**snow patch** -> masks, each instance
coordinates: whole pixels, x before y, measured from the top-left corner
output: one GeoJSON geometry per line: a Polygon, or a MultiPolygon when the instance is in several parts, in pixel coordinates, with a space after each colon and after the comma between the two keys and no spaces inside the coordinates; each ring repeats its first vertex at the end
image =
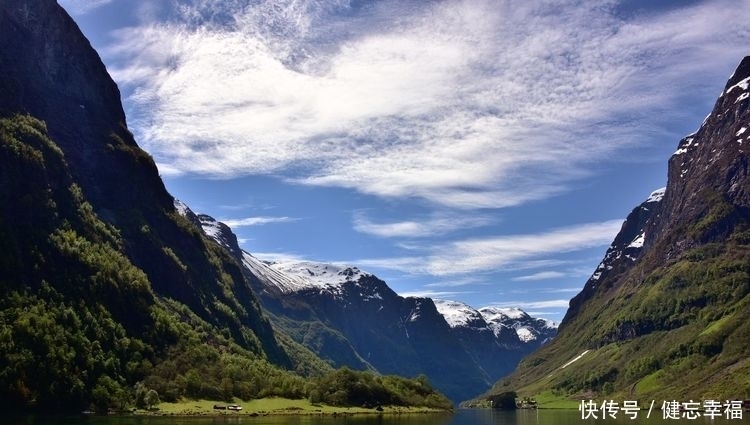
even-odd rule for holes
{"type": "Polygon", "coordinates": [[[591,350],[586,350],[584,351],[576,357],[572,359],[559,368],[562,369],[563,369],[580,359],[590,351],[591,350]]]}
{"type": "Polygon", "coordinates": [[[694,137],[686,137],[683,144],[677,149],[673,155],[680,155],[686,153],[691,146],[694,140],[694,137]]]}
{"type": "Polygon", "coordinates": [[[595,273],[593,273],[590,279],[595,281],[601,278],[601,276],[603,269],[597,268],[597,272],[596,270],[595,273]]]}
{"type": "Polygon", "coordinates": [[[205,234],[215,240],[218,240],[218,238],[221,234],[221,229],[219,225],[219,222],[215,221],[201,220],[201,226],[205,234]]]}
{"type": "Polygon", "coordinates": [[[184,203],[178,199],[174,199],[174,204],[175,208],[180,215],[184,217],[187,216],[188,211],[190,211],[189,207],[184,203]]]}
{"type": "Polygon", "coordinates": [[[661,201],[665,195],[666,187],[662,187],[652,192],[645,202],[648,203],[661,201]]]}
{"type": "Polygon", "coordinates": [[[645,240],[645,234],[646,233],[642,232],[628,245],[628,248],[642,248],[644,244],[645,240]]]}
{"type": "Polygon", "coordinates": [[[533,331],[527,327],[520,327],[516,329],[516,333],[521,341],[525,343],[527,343],[536,340],[537,338],[533,331]]]}
{"type": "Polygon", "coordinates": [[[735,135],[737,137],[738,137],[744,133],[747,129],[746,127],[742,127],[740,130],[739,129],[735,135]]]}
{"type": "Polygon", "coordinates": [[[736,84],[728,88],[725,92],[725,94],[729,94],[732,91],[737,88],[739,88],[744,91],[748,90],[748,86],[750,83],[750,77],[749,77],[742,80],[736,84]]]}

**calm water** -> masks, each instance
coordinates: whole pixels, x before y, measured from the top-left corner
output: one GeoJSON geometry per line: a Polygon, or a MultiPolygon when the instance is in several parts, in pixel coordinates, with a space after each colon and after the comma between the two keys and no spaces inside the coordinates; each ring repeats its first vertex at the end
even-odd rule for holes
{"type": "Polygon", "coordinates": [[[0,419],[0,423],[11,425],[344,425],[512,425],[650,425],[750,425],[750,412],[745,412],[743,420],[719,418],[712,420],[707,418],[671,420],[661,419],[660,412],[654,412],[650,418],[646,418],[646,412],[642,412],[635,421],[626,416],[619,416],[615,419],[581,419],[580,412],[573,410],[526,410],[515,412],[503,412],[476,409],[478,410],[458,410],[455,414],[433,415],[328,417],[291,416],[287,417],[217,417],[211,418],[189,417],[104,417],[26,418],[15,420],[6,420],[0,419]]]}

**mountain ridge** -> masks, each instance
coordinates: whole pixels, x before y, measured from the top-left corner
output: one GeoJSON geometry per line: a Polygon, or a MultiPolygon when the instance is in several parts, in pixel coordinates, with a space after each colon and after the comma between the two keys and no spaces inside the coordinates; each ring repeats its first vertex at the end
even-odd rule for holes
{"type": "Polygon", "coordinates": [[[499,309],[488,311],[490,323],[483,322],[477,326],[452,326],[446,318],[447,311],[440,311],[440,302],[429,298],[399,296],[383,280],[354,266],[302,261],[272,262],[261,260],[240,248],[230,227],[206,215],[193,213],[187,206],[177,201],[179,211],[198,225],[206,234],[238,255],[256,292],[276,326],[334,366],[346,365],[350,367],[409,376],[425,374],[435,386],[454,401],[460,401],[489,386],[491,381],[511,370],[521,357],[553,337],[556,329],[548,321],[532,318],[519,310],[499,309]]]}

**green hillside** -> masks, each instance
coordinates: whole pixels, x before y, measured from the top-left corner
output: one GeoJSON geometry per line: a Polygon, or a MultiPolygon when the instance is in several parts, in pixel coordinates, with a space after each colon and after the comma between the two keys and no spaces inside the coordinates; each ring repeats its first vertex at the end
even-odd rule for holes
{"type": "MultiPolygon", "coordinates": [[[[583,398],[626,400],[667,400],[742,399],[750,397],[750,359],[748,352],[750,329],[747,313],[750,309],[750,249],[744,232],[733,233],[730,242],[711,244],[687,252],[679,259],[642,277],[641,284],[609,289],[589,301],[576,320],[562,328],[556,342],[542,348],[522,361],[514,374],[496,383],[492,391],[501,392],[513,389],[523,396],[535,396],[549,392],[557,398],[576,400],[583,398]],[[587,350],[586,354],[567,366],[563,366],[587,350]]],[[[633,279],[642,272],[637,267],[624,279],[633,279]]]]}

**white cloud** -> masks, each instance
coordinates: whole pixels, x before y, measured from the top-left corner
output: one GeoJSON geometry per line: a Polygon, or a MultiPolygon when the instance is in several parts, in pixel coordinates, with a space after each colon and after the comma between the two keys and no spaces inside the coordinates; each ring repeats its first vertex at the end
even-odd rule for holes
{"type": "Polygon", "coordinates": [[[591,223],[552,230],[544,233],[504,236],[459,241],[451,243],[447,248],[437,255],[431,257],[429,266],[432,274],[442,275],[481,270],[492,270],[528,260],[534,260],[544,256],[561,253],[579,251],[583,249],[607,245],[612,241],[622,225],[622,220],[612,220],[599,223],[591,223]]]}
{"type": "Polygon", "coordinates": [[[546,289],[541,292],[550,293],[577,293],[581,291],[583,289],[580,287],[572,287],[568,288],[562,288],[546,289]]]}
{"type": "MultiPolygon", "coordinates": [[[[746,51],[748,2],[711,1],[638,20],[622,20],[613,14],[610,3],[570,1],[548,3],[501,1],[381,2],[357,8],[345,2],[263,2],[249,7],[241,2],[204,1],[181,7],[182,20],[125,29],[117,32],[117,43],[109,51],[116,80],[135,91],[129,100],[131,125],[139,140],[156,158],[163,174],[198,173],[221,177],[270,173],[304,184],[346,187],[381,197],[420,197],[444,205],[463,208],[507,207],[561,193],[571,181],[590,173],[587,165],[611,159],[649,134],[658,132],[672,109],[678,112],[688,84],[695,91],[704,74],[734,65],[746,51]],[[713,61],[700,60],[709,53],[713,61]]],[[[374,229],[384,234],[422,230],[405,222],[400,227],[374,229]]]]}
{"type": "Polygon", "coordinates": [[[450,297],[458,295],[471,293],[472,292],[444,291],[423,290],[419,291],[411,291],[398,293],[401,297],[417,297],[438,299],[446,297],[450,297]]]}
{"type": "Polygon", "coordinates": [[[447,281],[443,281],[426,284],[423,286],[426,288],[431,288],[433,287],[438,288],[455,287],[473,285],[485,285],[489,282],[475,275],[470,276],[465,276],[458,278],[452,278],[447,281]]]}
{"type": "Polygon", "coordinates": [[[219,220],[231,228],[235,229],[241,227],[262,225],[276,223],[284,223],[298,220],[299,219],[284,216],[280,217],[262,216],[256,217],[251,217],[236,219],[223,219],[219,220]]]}
{"type": "Polygon", "coordinates": [[[398,270],[406,273],[438,276],[447,276],[483,272],[530,268],[562,263],[558,260],[546,258],[551,255],[579,251],[590,248],[609,245],[622,226],[623,220],[611,220],[603,222],[589,223],[555,229],[539,233],[501,236],[467,239],[432,246],[421,256],[416,255],[404,257],[356,260],[356,264],[398,270]]]}
{"type": "Polygon", "coordinates": [[[381,237],[391,238],[396,237],[408,237],[412,238],[421,237],[431,237],[461,230],[483,226],[494,221],[490,218],[479,216],[463,216],[439,214],[419,221],[414,220],[385,223],[375,223],[360,213],[354,216],[353,221],[354,229],[359,232],[381,237]]]}
{"type": "Polygon", "coordinates": [[[558,299],[554,300],[530,301],[512,301],[496,303],[493,303],[492,306],[499,307],[517,307],[525,310],[528,309],[560,308],[565,308],[566,310],[569,306],[569,300],[563,299],[558,299]]]}
{"type": "Polygon", "coordinates": [[[312,261],[308,259],[295,253],[287,252],[253,252],[252,256],[263,261],[277,262],[282,263],[293,263],[307,261],[312,261]]]}
{"type": "Polygon", "coordinates": [[[566,274],[562,272],[554,271],[542,271],[544,272],[539,272],[529,275],[519,276],[512,279],[514,281],[533,281],[554,279],[558,279],[566,276],[566,274]]]}
{"type": "Polygon", "coordinates": [[[113,0],[58,0],[58,2],[69,14],[74,15],[82,15],[87,13],[94,9],[105,5],[111,2],[113,0]]]}

